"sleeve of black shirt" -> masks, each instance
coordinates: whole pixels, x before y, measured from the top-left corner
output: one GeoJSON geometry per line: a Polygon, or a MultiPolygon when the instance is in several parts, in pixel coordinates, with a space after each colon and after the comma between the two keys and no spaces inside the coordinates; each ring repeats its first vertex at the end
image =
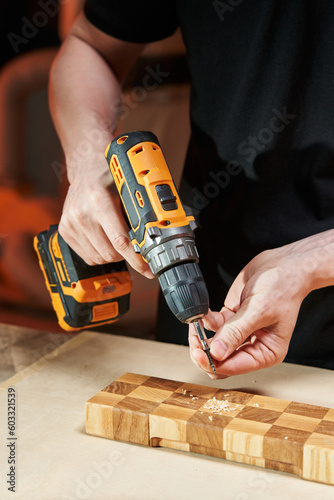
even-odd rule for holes
{"type": "Polygon", "coordinates": [[[136,0],[85,0],[84,11],[87,18],[93,25],[102,31],[114,37],[125,41],[137,43],[148,43],[160,40],[172,35],[178,26],[175,4],[174,0],[146,0],[142,1],[136,0]]]}

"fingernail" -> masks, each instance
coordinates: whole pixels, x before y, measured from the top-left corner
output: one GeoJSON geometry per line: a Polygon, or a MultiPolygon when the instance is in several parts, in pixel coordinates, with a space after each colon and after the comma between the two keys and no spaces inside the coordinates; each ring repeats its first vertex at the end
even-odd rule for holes
{"type": "Polygon", "coordinates": [[[210,348],[210,352],[215,358],[219,358],[221,359],[225,356],[227,349],[227,347],[225,343],[221,340],[217,340],[212,342],[210,348]]]}

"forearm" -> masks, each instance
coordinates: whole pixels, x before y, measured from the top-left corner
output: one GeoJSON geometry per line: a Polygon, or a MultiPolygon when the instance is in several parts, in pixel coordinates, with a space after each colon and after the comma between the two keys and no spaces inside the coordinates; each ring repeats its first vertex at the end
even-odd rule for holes
{"type": "Polygon", "coordinates": [[[118,122],[118,112],[121,101],[121,87],[129,70],[140,55],[146,45],[127,42],[116,39],[98,30],[81,14],[75,22],[69,35],[63,44],[52,67],[50,76],[49,95],[51,114],[65,154],[70,184],[79,166],[85,172],[91,168],[101,168],[101,157],[113,134],[118,122]]]}
{"type": "Polygon", "coordinates": [[[90,156],[88,164],[94,169],[102,163],[94,160],[95,155],[102,156],[116,126],[117,122],[117,110],[121,92],[120,84],[111,69],[95,49],[82,40],[75,36],[69,36],[53,65],[50,77],[49,94],[51,114],[65,154],[69,181],[71,181],[84,157],[90,156]]]}
{"type": "Polygon", "coordinates": [[[281,252],[288,252],[292,257],[295,263],[295,272],[291,275],[303,278],[306,294],[313,290],[324,287],[334,285],[334,228],[300,240],[281,248],[281,252]]]}

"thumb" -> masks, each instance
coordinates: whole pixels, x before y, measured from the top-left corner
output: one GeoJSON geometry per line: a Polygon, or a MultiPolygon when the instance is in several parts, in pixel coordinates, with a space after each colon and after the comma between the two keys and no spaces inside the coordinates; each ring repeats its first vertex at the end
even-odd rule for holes
{"type": "Polygon", "coordinates": [[[219,361],[222,361],[228,357],[248,339],[256,331],[269,325],[265,323],[265,310],[255,307],[246,300],[242,305],[239,310],[220,327],[213,338],[210,347],[210,352],[215,359],[219,361]]]}

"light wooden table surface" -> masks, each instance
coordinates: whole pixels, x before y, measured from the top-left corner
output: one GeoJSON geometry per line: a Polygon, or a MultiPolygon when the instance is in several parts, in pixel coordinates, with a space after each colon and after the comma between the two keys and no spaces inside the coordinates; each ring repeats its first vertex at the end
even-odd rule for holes
{"type": "MultiPolygon", "coordinates": [[[[210,457],[160,448],[148,448],[86,435],[85,430],[85,401],[126,371],[229,389],[236,389],[279,398],[330,407],[334,407],[334,371],[287,364],[283,364],[261,371],[220,381],[213,381],[191,363],[187,347],[133,338],[89,332],[83,332],[71,338],[63,336],[57,344],[54,335],[0,324],[0,338],[4,335],[16,339],[26,335],[26,347],[31,365],[21,359],[19,371],[0,383],[0,499],[12,498],[30,500],[67,500],[82,499],[105,500],[208,499],[212,500],[293,499],[313,500],[319,498],[334,499],[334,487],[306,481],[292,475],[230,462],[210,457]],[[8,460],[7,396],[9,387],[14,388],[16,396],[16,494],[9,492],[6,485],[6,475],[9,470],[8,460]],[[29,347],[29,339],[43,338],[44,334],[45,346],[29,347]]],[[[2,345],[1,355],[4,359],[7,351],[2,345]]]]}

